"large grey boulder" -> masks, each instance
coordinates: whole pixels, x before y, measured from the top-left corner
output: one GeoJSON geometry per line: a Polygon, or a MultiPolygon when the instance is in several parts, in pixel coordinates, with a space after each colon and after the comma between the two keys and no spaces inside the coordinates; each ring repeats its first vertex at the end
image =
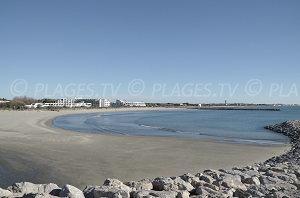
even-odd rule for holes
{"type": "Polygon", "coordinates": [[[120,181],[116,179],[106,179],[103,185],[104,186],[93,186],[87,187],[84,191],[84,195],[88,198],[101,198],[99,197],[115,198],[120,197],[125,198],[129,198],[132,190],[133,189],[124,184],[120,181]]]}
{"type": "Polygon", "coordinates": [[[60,193],[59,194],[60,197],[77,198],[85,198],[83,192],[79,189],[75,187],[68,184],[67,184],[65,185],[64,185],[60,193]]]}
{"type": "Polygon", "coordinates": [[[137,191],[132,193],[132,197],[135,198],[153,198],[157,197],[164,198],[177,198],[178,192],[174,191],[155,191],[152,190],[148,191],[137,191]]]}
{"type": "Polygon", "coordinates": [[[125,182],[124,184],[132,188],[132,189],[139,190],[152,190],[153,188],[152,181],[148,179],[144,179],[142,180],[135,182],[137,181],[133,181],[125,182]]]}
{"type": "Polygon", "coordinates": [[[252,177],[250,177],[242,179],[242,182],[245,184],[251,184],[249,185],[253,184],[257,186],[260,186],[260,181],[258,177],[254,176],[252,177]]]}
{"type": "Polygon", "coordinates": [[[58,196],[54,196],[49,194],[40,193],[42,194],[38,193],[40,194],[27,194],[22,196],[22,198],[60,198],[58,196]]]}
{"type": "Polygon", "coordinates": [[[174,182],[171,178],[165,177],[157,177],[159,178],[155,178],[152,182],[153,188],[153,190],[160,191],[174,191],[178,190],[178,189],[174,182]]]}
{"type": "Polygon", "coordinates": [[[109,186],[89,186],[91,187],[87,187],[84,191],[84,194],[86,198],[100,198],[104,197],[109,198],[130,198],[130,191],[126,190],[123,190],[117,187],[109,186]]]}
{"type": "Polygon", "coordinates": [[[195,175],[188,173],[185,174],[181,176],[180,177],[180,178],[189,183],[194,187],[197,187],[199,182],[200,182],[200,181],[199,177],[196,177],[195,175]]]}
{"type": "Polygon", "coordinates": [[[190,197],[190,193],[187,191],[178,191],[178,193],[176,197],[177,198],[189,198],[190,197]]]}
{"type": "Polygon", "coordinates": [[[214,180],[210,175],[202,175],[198,177],[200,178],[199,179],[202,181],[204,181],[211,184],[215,181],[214,180]]]}
{"type": "Polygon", "coordinates": [[[241,177],[237,175],[225,175],[222,180],[222,186],[226,187],[227,188],[239,189],[245,191],[247,190],[246,186],[241,182],[241,177]]]}
{"type": "Polygon", "coordinates": [[[52,183],[46,184],[35,184],[28,182],[23,182],[19,183],[16,183],[9,187],[8,186],[8,190],[9,190],[15,194],[16,194],[19,196],[20,196],[28,194],[50,194],[56,196],[58,195],[61,189],[61,188],[57,186],[58,185],[52,183]]]}
{"type": "Polygon", "coordinates": [[[153,187],[154,190],[161,191],[176,191],[180,190],[187,191],[192,191],[194,188],[191,184],[185,181],[179,177],[175,177],[174,179],[166,177],[160,177],[158,178],[157,178],[152,181],[153,187]]]}
{"type": "Polygon", "coordinates": [[[16,183],[9,187],[7,189],[12,192],[16,194],[19,194],[20,195],[33,193],[35,194],[39,193],[39,185],[34,184],[29,182],[19,182],[21,183],[16,183]]]}
{"type": "Polygon", "coordinates": [[[11,191],[0,188],[0,197],[3,198],[8,198],[12,196],[13,194],[11,191]]]}
{"type": "Polygon", "coordinates": [[[179,177],[176,177],[173,181],[175,182],[173,183],[177,186],[177,190],[184,191],[189,191],[189,192],[193,190],[194,188],[190,183],[185,181],[179,177]]]}
{"type": "Polygon", "coordinates": [[[106,186],[118,188],[125,191],[131,192],[132,190],[133,189],[128,186],[124,184],[120,181],[116,179],[111,179],[109,178],[105,180],[103,186],[106,186]]]}

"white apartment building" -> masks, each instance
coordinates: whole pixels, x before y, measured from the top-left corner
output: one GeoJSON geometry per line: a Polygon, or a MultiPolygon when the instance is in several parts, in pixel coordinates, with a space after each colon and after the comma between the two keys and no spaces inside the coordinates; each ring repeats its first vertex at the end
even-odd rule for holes
{"type": "Polygon", "coordinates": [[[7,103],[11,101],[5,100],[0,100],[0,103],[7,103]]]}
{"type": "Polygon", "coordinates": [[[99,99],[99,107],[102,108],[106,108],[111,106],[111,102],[109,100],[105,99],[99,99]]]}
{"type": "Polygon", "coordinates": [[[70,99],[65,98],[57,100],[57,102],[49,103],[35,103],[30,105],[26,105],[27,108],[36,108],[41,107],[39,108],[52,107],[58,107],[60,108],[65,107],[70,108],[81,107],[85,107],[89,108],[93,105],[90,103],[86,103],[83,101],[79,102],[75,102],[75,100],[74,99],[70,99]]]}

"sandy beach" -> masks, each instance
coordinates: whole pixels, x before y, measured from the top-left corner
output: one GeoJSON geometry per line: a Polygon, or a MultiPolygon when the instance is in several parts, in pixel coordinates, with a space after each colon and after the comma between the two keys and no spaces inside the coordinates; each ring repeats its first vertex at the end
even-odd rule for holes
{"type": "MultiPolygon", "coordinates": [[[[37,183],[46,183],[53,182],[59,184],[68,183],[82,188],[87,185],[102,184],[105,178],[118,178],[124,181],[129,180],[136,180],[144,178],[153,178],[159,176],[170,176],[183,174],[187,172],[194,173],[206,169],[229,168],[233,166],[241,166],[263,161],[275,155],[278,155],[289,149],[288,145],[267,146],[257,145],[248,145],[224,143],[206,140],[199,140],[157,137],[141,137],[88,134],[68,131],[51,127],[51,120],[56,116],[68,114],[98,112],[111,110],[64,110],[59,112],[51,111],[0,111],[0,186],[5,187],[15,182],[26,181],[37,183]]],[[[119,109],[119,111],[126,111],[129,109],[119,109]]]]}

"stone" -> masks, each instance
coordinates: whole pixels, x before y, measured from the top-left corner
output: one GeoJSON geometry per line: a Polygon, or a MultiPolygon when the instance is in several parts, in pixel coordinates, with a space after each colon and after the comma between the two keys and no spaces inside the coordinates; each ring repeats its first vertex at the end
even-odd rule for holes
{"type": "Polygon", "coordinates": [[[177,198],[189,198],[190,197],[190,193],[187,191],[179,191],[176,197],[177,198]]]}
{"type": "Polygon", "coordinates": [[[152,182],[148,179],[143,179],[145,180],[141,180],[136,182],[137,181],[133,181],[125,182],[124,184],[136,190],[152,190],[153,188],[152,182]]]}
{"type": "Polygon", "coordinates": [[[132,193],[132,197],[135,198],[152,198],[156,197],[165,198],[177,198],[178,192],[174,191],[155,191],[152,190],[148,191],[136,191],[132,193]]]}
{"type": "Polygon", "coordinates": [[[233,195],[234,197],[243,198],[248,198],[253,196],[248,192],[244,191],[240,189],[237,189],[234,193],[233,191],[233,195]]]}
{"type": "Polygon", "coordinates": [[[260,184],[260,182],[258,178],[254,176],[252,177],[250,177],[242,179],[242,183],[247,184],[253,184],[257,186],[261,185],[260,184]]]}
{"type": "Polygon", "coordinates": [[[60,197],[77,198],[85,198],[83,192],[77,188],[68,184],[64,185],[60,193],[59,194],[60,197]]]}
{"type": "Polygon", "coordinates": [[[218,180],[220,176],[222,173],[216,170],[210,169],[206,170],[205,170],[202,172],[206,175],[208,175],[212,177],[213,179],[218,180]]]}
{"type": "Polygon", "coordinates": [[[173,179],[165,177],[159,177],[161,178],[157,178],[152,181],[153,189],[153,190],[162,191],[174,191],[181,190],[192,191],[194,188],[191,184],[185,181],[179,177],[176,177],[173,179]]]}
{"type": "Polygon", "coordinates": [[[12,196],[13,194],[11,191],[0,188],[0,197],[3,198],[8,198],[12,196]]]}
{"type": "Polygon", "coordinates": [[[47,194],[49,194],[55,196],[59,196],[59,194],[61,190],[61,188],[57,185],[53,183],[48,183],[50,184],[43,184],[41,188],[43,188],[42,193],[47,194]]]}
{"type": "Polygon", "coordinates": [[[103,186],[107,186],[122,189],[120,190],[128,191],[129,193],[133,190],[130,187],[124,184],[120,181],[116,179],[112,179],[108,178],[110,179],[106,179],[103,185],[103,186]]]}
{"type": "Polygon", "coordinates": [[[21,183],[16,183],[9,187],[8,186],[8,190],[9,190],[14,193],[21,194],[19,195],[34,193],[36,194],[39,193],[39,186],[35,184],[28,182],[19,182],[21,183]]]}
{"type": "Polygon", "coordinates": [[[239,189],[245,191],[247,190],[246,186],[241,182],[241,180],[240,176],[236,175],[226,175],[222,180],[222,186],[226,187],[227,188],[239,189]]]}
{"type": "Polygon", "coordinates": [[[20,195],[31,194],[50,194],[54,196],[58,196],[59,192],[60,192],[61,188],[57,186],[58,185],[52,183],[46,184],[35,184],[28,182],[22,182],[20,183],[16,183],[9,187],[7,188],[12,192],[20,195]]]}
{"type": "Polygon", "coordinates": [[[177,184],[176,186],[174,182],[171,178],[165,177],[157,177],[159,178],[155,178],[152,182],[153,188],[153,190],[160,191],[174,191],[178,190],[177,184]]]}
{"type": "Polygon", "coordinates": [[[200,186],[199,187],[195,189],[194,194],[197,195],[202,195],[200,196],[205,197],[209,196],[214,197],[219,194],[219,192],[206,187],[200,186]]]}
{"type": "Polygon", "coordinates": [[[181,176],[180,177],[180,178],[189,183],[194,187],[197,187],[198,183],[199,181],[200,183],[200,181],[199,177],[196,177],[196,176],[189,173],[187,173],[181,176]]]}
{"type": "Polygon", "coordinates": [[[39,194],[27,194],[22,197],[23,198],[58,198],[58,196],[54,196],[49,194],[41,193],[37,193],[39,194]]]}
{"type": "Polygon", "coordinates": [[[102,185],[104,186],[92,186],[88,187],[83,191],[86,198],[100,198],[104,197],[111,198],[130,198],[130,192],[132,191],[124,190],[123,188],[123,190],[117,187],[112,186],[108,186],[102,185]]]}
{"type": "Polygon", "coordinates": [[[208,183],[213,183],[214,179],[210,176],[208,175],[201,175],[199,178],[199,179],[208,183]]]}
{"type": "Polygon", "coordinates": [[[175,185],[177,186],[177,190],[189,191],[189,192],[193,190],[194,188],[190,183],[185,181],[179,177],[178,177],[173,180],[175,185]]]}

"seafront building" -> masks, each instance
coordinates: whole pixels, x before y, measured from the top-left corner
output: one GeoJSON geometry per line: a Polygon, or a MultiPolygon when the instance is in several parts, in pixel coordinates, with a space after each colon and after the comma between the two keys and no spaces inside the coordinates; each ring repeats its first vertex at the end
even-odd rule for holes
{"type": "Polygon", "coordinates": [[[146,107],[146,106],[145,102],[130,102],[122,100],[116,100],[116,104],[115,102],[116,106],[122,107],[120,106],[127,107],[146,107]]]}
{"type": "Polygon", "coordinates": [[[0,104],[3,103],[7,103],[11,101],[7,100],[0,100],[0,104]]]}
{"type": "Polygon", "coordinates": [[[69,108],[84,107],[89,108],[93,105],[91,103],[87,103],[83,101],[77,102],[76,99],[72,99],[62,98],[64,99],[60,99],[55,102],[51,103],[35,103],[30,105],[26,105],[27,108],[42,108],[53,107],[62,108],[64,107],[69,108]]]}
{"type": "Polygon", "coordinates": [[[105,99],[99,99],[99,107],[102,108],[106,108],[111,106],[111,102],[109,100],[105,99]]]}

